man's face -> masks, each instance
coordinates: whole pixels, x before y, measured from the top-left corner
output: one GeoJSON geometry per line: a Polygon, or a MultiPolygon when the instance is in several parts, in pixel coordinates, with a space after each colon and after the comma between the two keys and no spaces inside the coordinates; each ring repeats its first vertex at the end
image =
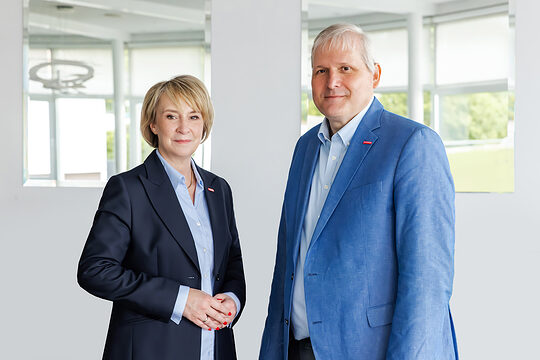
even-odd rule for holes
{"type": "Polygon", "coordinates": [[[376,64],[375,73],[371,73],[363,61],[360,52],[359,40],[355,39],[355,46],[344,50],[337,47],[329,49],[325,43],[313,54],[312,65],[312,92],[314,103],[320,111],[329,121],[332,133],[337,132],[364,108],[371,100],[373,96],[373,89],[378,85],[380,76],[380,67],[376,64]]]}

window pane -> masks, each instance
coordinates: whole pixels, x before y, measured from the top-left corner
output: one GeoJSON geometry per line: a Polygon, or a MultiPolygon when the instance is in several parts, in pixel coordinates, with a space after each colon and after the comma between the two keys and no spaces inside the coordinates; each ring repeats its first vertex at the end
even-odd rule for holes
{"type": "Polygon", "coordinates": [[[59,150],[59,181],[86,180],[98,183],[107,181],[107,131],[110,124],[114,124],[114,115],[106,113],[106,101],[102,99],[67,99],[63,98],[56,101],[59,126],[58,142],[59,150]]]}
{"type": "MultiPolygon", "coordinates": [[[[82,88],[78,89],[78,93],[89,94],[104,94],[108,95],[114,93],[113,84],[112,51],[108,49],[90,48],[92,49],[57,49],[53,51],[53,59],[58,60],[66,60],[79,61],[89,66],[93,69],[93,77],[85,82],[82,88]]],[[[83,68],[70,69],[72,73],[80,73],[85,74],[86,70],[83,68]]],[[[67,67],[64,71],[70,71],[67,67]]],[[[70,76],[66,72],[65,77],[70,76]]]]}
{"type": "MultiPolygon", "coordinates": [[[[149,145],[146,141],[141,134],[139,140],[141,144],[141,160],[144,161],[149,154],[155,149],[149,145]]],[[[142,102],[137,102],[135,105],[135,109],[136,113],[137,121],[136,121],[140,129],[140,117],[142,109],[142,102]]]]}
{"type": "MultiPolygon", "coordinates": [[[[405,92],[396,92],[394,93],[375,93],[375,95],[384,107],[386,110],[405,117],[408,117],[408,94],[405,92]]],[[[431,127],[431,93],[427,91],[423,92],[424,110],[424,124],[431,127]]]]}
{"type": "Polygon", "coordinates": [[[439,24],[436,31],[437,43],[436,49],[437,73],[437,84],[445,84],[506,79],[508,75],[510,54],[509,43],[509,23],[507,15],[501,15],[439,24]]]}
{"type": "Polygon", "coordinates": [[[408,107],[407,100],[408,102],[408,97],[406,92],[398,92],[394,93],[377,93],[375,94],[378,99],[387,111],[389,111],[402,116],[407,117],[408,113],[408,107]]]}
{"type": "Polygon", "coordinates": [[[457,192],[512,192],[514,188],[514,160],[513,135],[514,131],[513,108],[514,99],[512,93],[504,92],[461,94],[441,97],[441,134],[446,144],[448,156],[457,192]]]}
{"type": "Polygon", "coordinates": [[[514,150],[512,144],[504,143],[500,144],[476,145],[447,147],[447,152],[451,170],[454,178],[456,192],[514,192],[514,150]]]}
{"type": "Polygon", "coordinates": [[[32,177],[49,177],[51,173],[50,132],[49,111],[49,103],[46,101],[36,101],[30,100],[28,108],[28,135],[27,139],[28,143],[28,175],[32,177]]]}
{"type": "Polygon", "coordinates": [[[426,126],[432,127],[432,105],[431,92],[427,91],[423,91],[423,103],[424,115],[423,119],[426,126]]]}
{"type": "Polygon", "coordinates": [[[322,122],[324,118],[324,115],[322,115],[315,105],[311,97],[311,88],[310,90],[310,94],[302,93],[303,100],[306,104],[307,112],[306,121],[301,123],[301,134],[303,134],[313,127],[322,122]]]}
{"type": "Polygon", "coordinates": [[[372,50],[375,57],[375,61],[381,65],[382,72],[379,86],[384,87],[407,86],[408,82],[408,52],[407,33],[405,29],[392,30],[369,32],[368,35],[371,41],[372,50]]]}
{"type": "Polygon", "coordinates": [[[204,79],[204,49],[201,47],[161,47],[159,48],[137,48],[131,49],[131,87],[131,94],[135,96],[143,96],[149,88],[157,82],[169,79],[176,75],[187,74],[193,75],[200,79],[204,79]]]}
{"type": "Polygon", "coordinates": [[[509,107],[510,108],[508,92],[495,92],[489,93],[483,93],[461,94],[441,97],[441,135],[444,140],[476,140],[499,139],[505,138],[508,134],[509,107]]]}

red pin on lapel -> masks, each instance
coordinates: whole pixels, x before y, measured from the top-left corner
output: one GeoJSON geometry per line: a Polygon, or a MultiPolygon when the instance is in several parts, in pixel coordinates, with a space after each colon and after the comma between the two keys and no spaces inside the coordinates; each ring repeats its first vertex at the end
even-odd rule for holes
{"type": "Polygon", "coordinates": [[[207,191],[214,192],[216,191],[212,188],[208,187],[207,189],[209,190],[207,191]]]}
{"type": "Polygon", "coordinates": [[[363,141],[363,144],[366,144],[371,145],[372,143],[372,141],[363,141]]]}

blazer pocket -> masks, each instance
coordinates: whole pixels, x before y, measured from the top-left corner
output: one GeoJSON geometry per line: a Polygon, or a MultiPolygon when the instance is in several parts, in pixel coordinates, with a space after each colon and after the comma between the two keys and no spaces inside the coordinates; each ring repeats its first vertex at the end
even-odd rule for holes
{"type": "Polygon", "coordinates": [[[394,303],[384,304],[385,305],[374,306],[367,309],[367,314],[368,322],[370,327],[376,327],[391,324],[394,312],[394,303]]]}
{"type": "Polygon", "coordinates": [[[156,320],[152,318],[125,308],[121,309],[123,310],[118,311],[117,316],[115,319],[119,324],[124,325],[130,325],[148,322],[156,320]]]}
{"type": "Polygon", "coordinates": [[[142,324],[148,322],[153,321],[155,320],[145,316],[141,316],[133,318],[124,320],[123,323],[126,325],[133,325],[142,324]]]}
{"type": "Polygon", "coordinates": [[[357,185],[351,185],[349,189],[347,190],[350,192],[359,192],[364,196],[380,193],[382,192],[382,181],[375,181],[375,182],[357,185]]]}

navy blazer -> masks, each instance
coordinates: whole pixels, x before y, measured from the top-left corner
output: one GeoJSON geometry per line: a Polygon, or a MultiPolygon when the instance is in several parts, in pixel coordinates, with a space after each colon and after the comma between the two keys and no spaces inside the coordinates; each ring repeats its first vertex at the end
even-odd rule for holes
{"type": "MultiPolygon", "coordinates": [[[[338,171],[321,212],[308,249],[303,270],[307,318],[313,350],[317,359],[410,360],[457,360],[457,350],[449,303],[452,291],[454,248],[454,187],[444,147],[438,135],[427,127],[389,112],[375,99],[358,126],[338,171]]],[[[299,138],[293,157],[286,189],[278,237],[276,261],[267,318],[259,358],[266,360],[287,360],[293,287],[302,228],[309,198],[311,183],[319,152],[318,125],[299,138]]]]}
{"type": "MultiPolygon", "coordinates": [[[[81,287],[96,296],[113,301],[113,305],[103,359],[119,360],[178,359],[200,359],[201,328],[184,318],[178,326],[170,320],[180,284],[200,290],[201,278],[195,245],[188,225],[170,181],[154,150],[143,164],[127,172],[111,177],[105,188],[80,260],[78,270],[78,281],[81,287]]],[[[233,209],[231,189],[225,180],[203,169],[196,167],[203,180],[210,218],[214,244],[214,293],[232,292],[239,298],[242,311],[245,305],[245,281],[240,247],[233,209]]],[[[233,330],[228,327],[215,332],[215,360],[236,359],[233,330]]],[[[233,324],[238,320],[241,310],[233,324]]]]}

